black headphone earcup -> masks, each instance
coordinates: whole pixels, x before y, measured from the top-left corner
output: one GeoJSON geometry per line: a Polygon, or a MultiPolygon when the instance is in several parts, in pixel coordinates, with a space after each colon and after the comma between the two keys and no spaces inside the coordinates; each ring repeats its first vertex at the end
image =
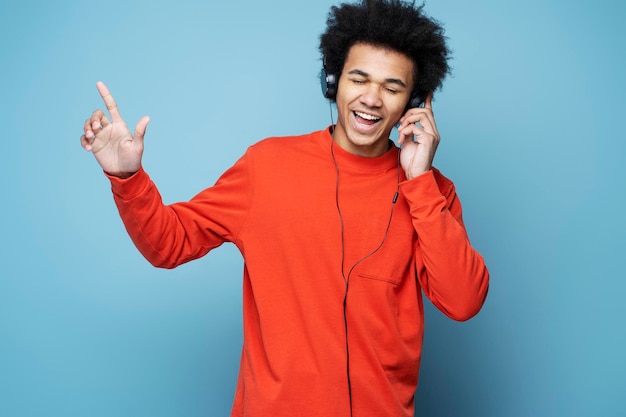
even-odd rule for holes
{"type": "Polygon", "coordinates": [[[407,106],[407,110],[411,108],[418,108],[423,104],[424,100],[421,96],[418,95],[411,98],[407,106]]]}
{"type": "Polygon", "coordinates": [[[336,78],[334,74],[328,74],[324,68],[320,71],[320,82],[323,95],[325,98],[334,100],[336,96],[337,90],[337,83],[336,78]]]}

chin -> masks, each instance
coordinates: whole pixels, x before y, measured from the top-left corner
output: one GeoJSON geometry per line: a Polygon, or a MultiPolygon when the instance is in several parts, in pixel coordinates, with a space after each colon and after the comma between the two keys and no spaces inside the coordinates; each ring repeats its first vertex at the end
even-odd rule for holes
{"type": "Polygon", "coordinates": [[[382,130],[379,129],[374,131],[366,133],[356,131],[349,135],[350,140],[354,143],[363,146],[373,146],[382,141],[386,142],[389,137],[390,131],[386,133],[382,130]]]}

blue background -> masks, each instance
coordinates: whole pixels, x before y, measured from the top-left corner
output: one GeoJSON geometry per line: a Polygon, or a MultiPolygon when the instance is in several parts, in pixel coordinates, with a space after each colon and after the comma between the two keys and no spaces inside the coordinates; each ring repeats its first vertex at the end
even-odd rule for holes
{"type": "MultiPolygon", "coordinates": [[[[266,136],[309,132],[329,125],[329,107],[320,94],[317,76],[320,66],[317,44],[331,2],[253,1],[101,2],[20,2],[12,0],[0,4],[0,177],[2,192],[0,287],[0,416],[228,416],[235,386],[241,342],[241,258],[233,246],[223,246],[202,259],[171,271],[153,269],[138,253],[126,235],[111,198],[109,186],[92,156],[78,145],[84,120],[101,104],[94,82],[106,81],[131,127],[144,113],[151,116],[143,164],[159,186],[166,202],[186,200],[211,183],[253,143],[266,136]]],[[[626,416],[625,255],[623,204],[626,200],[624,106],[626,66],[623,23],[626,7],[622,1],[549,1],[445,0],[428,2],[426,10],[444,23],[454,55],[454,72],[436,98],[434,108],[442,138],[435,164],[455,181],[464,205],[464,216],[473,243],[486,258],[492,275],[490,294],[483,311],[469,323],[452,322],[428,304],[425,346],[416,410],[421,416],[626,416]]]]}

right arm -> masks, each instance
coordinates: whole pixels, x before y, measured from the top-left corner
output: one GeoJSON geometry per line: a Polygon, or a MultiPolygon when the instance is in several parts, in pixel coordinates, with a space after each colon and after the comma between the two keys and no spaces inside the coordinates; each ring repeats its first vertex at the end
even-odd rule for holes
{"type": "Polygon", "coordinates": [[[248,214],[252,198],[252,188],[249,173],[249,157],[244,156],[232,167],[223,174],[215,185],[204,190],[187,202],[164,205],[158,190],[145,171],[141,169],[127,180],[110,176],[114,199],[126,229],[137,248],[152,265],[163,268],[172,268],[202,256],[214,248],[225,242],[236,242],[248,214]]]}
{"type": "Polygon", "coordinates": [[[129,235],[142,254],[156,267],[172,268],[201,256],[226,241],[235,241],[248,210],[251,199],[251,187],[247,159],[243,158],[223,175],[214,186],[205,190],[188,202],[164,205],[156,187],[142,168],[143,141],[149,118],[143,117],[136,126],[134,135],[131,134],[120,114],[116,103],[106,86],[100,81],[97,86],[111,117],[110,121],[102,110],[96,110],[85,123],[81,143],[85,150],[92,153],[111,181],[115,202],[129,235]]]}

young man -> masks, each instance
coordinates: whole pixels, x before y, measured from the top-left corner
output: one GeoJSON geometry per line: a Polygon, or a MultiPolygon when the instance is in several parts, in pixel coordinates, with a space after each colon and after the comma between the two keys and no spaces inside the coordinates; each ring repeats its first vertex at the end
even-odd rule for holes
{"type": "Polygon", "coordinates": [[[452,183],[431,166],[439,138],[432,110],[432,94],[448,71],[447,52],[441,27],[423,15],[422,9],[398,0],[369,0],[332,8],[320,46],[324,60],[323,86],[326,97],[337,102],[337,125],[307,135],[266,139],[252,146],[218,181],[188,202],[164,205],[156,188],[140,164],[147,118],[140,119],[132,136],[108,90],[101,82],[97,85],[111,118],[98,109],[85,123],[81,144],[92,153],[111,180],[114,198],[128,232],[143,255],[157,267],[171,268],[201,256],[225,242],[235,243],[245,259],[243,298],[244,343],[232,416],[373,416],[412,416],[420,362],[423,331],[422,292],[445,314],[455,320],[468,320],[480,310],[487,293],[489,276],[482,258],[471,246],[462,221],[461,206],[452,183]],[[389,140],[390,131],[398,123],[400,150],[389,140]]]}

